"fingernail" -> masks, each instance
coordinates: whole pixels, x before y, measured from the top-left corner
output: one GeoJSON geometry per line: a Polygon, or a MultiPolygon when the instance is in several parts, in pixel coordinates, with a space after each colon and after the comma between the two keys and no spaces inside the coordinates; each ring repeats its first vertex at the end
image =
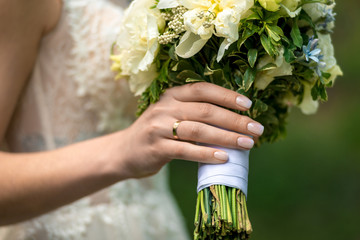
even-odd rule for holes
{"type": "Polygon", "coordinates": [[[223,161],[227,161],[229,156],[228,155],[226,152],[218,152],[218,151],[214,153],[214,157],[219,160],[223,161]]]}
{"type": "Polygon", "coordinates": [[[253,102],[249,99],[245,97],[238,96],[236,99],[236,103],[240,106],[248,109],[251,107],[252,103],[253,102]]]}
{"type": "Polygon", "coordinates": [[[237,140],[238,146],[248,149],[252,148],[254,145],[254,141],[252,139],[244,137],[239,137],[237,140]]]}
{"type": "Polygon", "coordinates": [[[248,131],[249,131],[256,135],[262,135],[263,131],[264,131],[264,127],[261,124],[257,123],[249,123],[247,126],[248,131]]]}

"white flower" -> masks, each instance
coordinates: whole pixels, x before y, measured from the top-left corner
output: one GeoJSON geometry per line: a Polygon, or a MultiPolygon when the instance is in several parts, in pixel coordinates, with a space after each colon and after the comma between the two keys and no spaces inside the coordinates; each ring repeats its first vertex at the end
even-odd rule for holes
{"type": "Polygon", "coordinates": [[[119,65],[120,63],[121,74],[124,76],[130,76],[129,82],[132,90],[138,95],[142,93],[141,89],[146,89],[150,84],[153,79],[149,77],[145,76],[144,79],[141,79],[141,83],[137,82],[140,79],[135,75],[139,74],[143,75],[143,72],[153,71],[155,69],[151,66],[158,51],[159,47],[158,39],[159,33],[159,28],[164,28],[164,23],[161,19],[159,9],[149,9],[153,4],[153,0],[135,0],[130,6],[125,13],[117,42],[116,53],[120,60],[119,65]]]}
{"type": "Polygon", "coordinates": [[[160,0],[157,5],[157,8],[160,9],[174,8],[178,6],[179,6],[179,1],[177,0],[160,0]]]}
{"type": "Polygon", "coordinates": [[[212,35],[214,32],[214,25],[213,27],[212,23],[210,27],[206,27],[204,23],[208,22],[206,21],[212,22],[212,17],[211,12],[205,12],[204,14],[204,10],[200,8],[197,8],[186,12],[183,16],[184,17],[184,21],[185,29],[194,33],[198,35],[202,38],[205,39],[209,39],[212,35]],[[203,15],[203,17],[199,16],[203,15]]]}
{"type": "Polygon", "coordinates": [[[325,17],[326,17],[327,11],[327,10],[334,9],[335,5],[336,4],[326,5],[328,4],[318,3],[311,3],[303,5],[303,8],[308,15],[312,18],[313,22],[315,22],[319,20],[320,18],[325,17]]]}
{"type": "Polygon", "coordinates": [[[343,76],[343,73],[341,69],[338,65],[336,65],[326,71],[331,74],[330,78],[329,79],[325,79],[325,82],[326,84],[332,82],[333,84],[338,76],[343,76]]]}
{"type": "Polygon", "coordinates": [[[294,18],[299,15],[302,9],[300,6],[298,9],[298,6],[301,0],[283,0],[280,5],[282,6],[280,13],[283,15],[288,15],[292,18],[294,18]]]}
{"type": "Polygon", "coordinates": [[[333,46],[330,34],[324,34],[318,33],[318,37],[319,41],[318,45],[321,50],[321,54],[324,56],[323,61],[325,62],[326,66],[324,70],[326,71],[328,69],[332,68],[336,63],[336,59],[334,55],[334,46],[333,46]]]}
{"type": "Polygon", "coordinates": [[[274,62],[273,58],[268,55],[265,56],[260,59],[256,69],[260,69],[270,63],[274,63],[276,66],[275,68],[259,72],[256,77],[254,83],[256,88],[260,90],[264,90],[275,78],[275,77],[282,76],[292,75],[292,68],[291,64],[286,62],[284,57],[283,56],[284,52],[284,48],[280,49],[279,56],[278,55],[276,59],[274,62]]]}
{"type": "Polygon", "coordinates": [[[147,71],[140,71],[136,74],[131,74],[129,80],[129,82],[130,90],[137,96],[141,95],[149,86],[154,79],[158,76],[156,65],[156,64],[152,63],[149,67],[147,71]]]}
{"type": "Polygon", "coordinates": [[[298,106],[301,110],[303,113],[308,115],[316,113],[317,110],[319,105],[318,100],[314,101],[311,94],[312,85],[310,83],[306,82],[304,82],[304,94],[303,99],[299,106],[298,106]]]}
{"type": "Polygon", "coordinates": [[[343,74],[340,68],[337,64],[336,57],[335,59],[334,52],[334,47],[332,43],[330,34],[324,34],[318,33],[319,43],[319,47],[321,50],[322,55],[324,56],[323,61],[324,61],[326,65],[323,71],[331,74],[331,77],[328,79],[325,78],[325,83],[334,82],[337,76],[342,76],[343,74]]]}
{"type": "Polygon", "coordinates": [[[179,0],[179,4],[189,9],[184,15],[184,20],[185,28],[187,31],[182,37],[179,44],[176,49],[176,52],[180,57],[187,58],[191,57],[201,50],[209,38],[214,34],[217,36],[225,38],[220,46],[217,58],[217,61],[220,61],[226,49],[239,38],[238,29],[240,19],[247,15],[249,10],[254,4],[254,0],[197,0],[193,1],[189,0],[179,0]]]}

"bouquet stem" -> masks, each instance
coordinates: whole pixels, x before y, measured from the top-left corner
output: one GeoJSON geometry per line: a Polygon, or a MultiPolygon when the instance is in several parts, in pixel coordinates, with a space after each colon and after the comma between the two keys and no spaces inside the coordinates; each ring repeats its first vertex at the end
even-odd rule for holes
{"type": "Polygon", "coordinates": [[[252,231],[252,227],[248,215],[245,195],[241,190],[223,185],[212,185],[212,186],[205,188],[199,192],[197,200],[194,225],[195,223],[194,240],[231,239],[248,239],[252,231]]]}

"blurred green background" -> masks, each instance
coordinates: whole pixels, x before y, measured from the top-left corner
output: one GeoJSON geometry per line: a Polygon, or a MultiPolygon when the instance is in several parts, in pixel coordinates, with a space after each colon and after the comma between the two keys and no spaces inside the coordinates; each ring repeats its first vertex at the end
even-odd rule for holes
{"type": "MultiPolygon", "coordinates": [[[[337,79],[334,88],[329,89],[329,101],[321,105],[317,114],[312,116],[302,115],[297,109],[293,109],[288,123],[288,135],[286,139],[271,145],[267,144],[251,152],[249,181],[248,204],[250,218],[253,224],[254,232],[251,238],[258,240],[293,240],[302,239],[331,240],[335,239],[360,240],[360,126],[360,81],[358,74],[360,67],[360,22],[359,17],[360,1],[356,0],[337,1],[336,11],[337,15],[337,22],[333,38],[338,62],[344,72],[344,76],[337,79]]],[[[193,221],[196,197],[197,171],[197,164],[183,161],[173,161],[170,165],[170,175],[171,187],[185,218],[190,235],[193,230],[193,221]]]]}

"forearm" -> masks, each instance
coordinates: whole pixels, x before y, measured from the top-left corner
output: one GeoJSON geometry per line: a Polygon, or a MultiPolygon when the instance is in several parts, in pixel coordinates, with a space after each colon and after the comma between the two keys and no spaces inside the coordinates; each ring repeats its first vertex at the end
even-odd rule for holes
{"type": "Polygon", "coordinates": [[[114,164],[113,153],[113,149],[117,148],[120,133],[115,134],[75,144],[67,147],[52,151],[37,153],[29,153],[19,154],[0,152],[0,225],[13,223],[31,218],[47,212],[69,203],[128,177],[125,170],[121,168],[121,159],[116,159],[117,163],[114,164]]]}

